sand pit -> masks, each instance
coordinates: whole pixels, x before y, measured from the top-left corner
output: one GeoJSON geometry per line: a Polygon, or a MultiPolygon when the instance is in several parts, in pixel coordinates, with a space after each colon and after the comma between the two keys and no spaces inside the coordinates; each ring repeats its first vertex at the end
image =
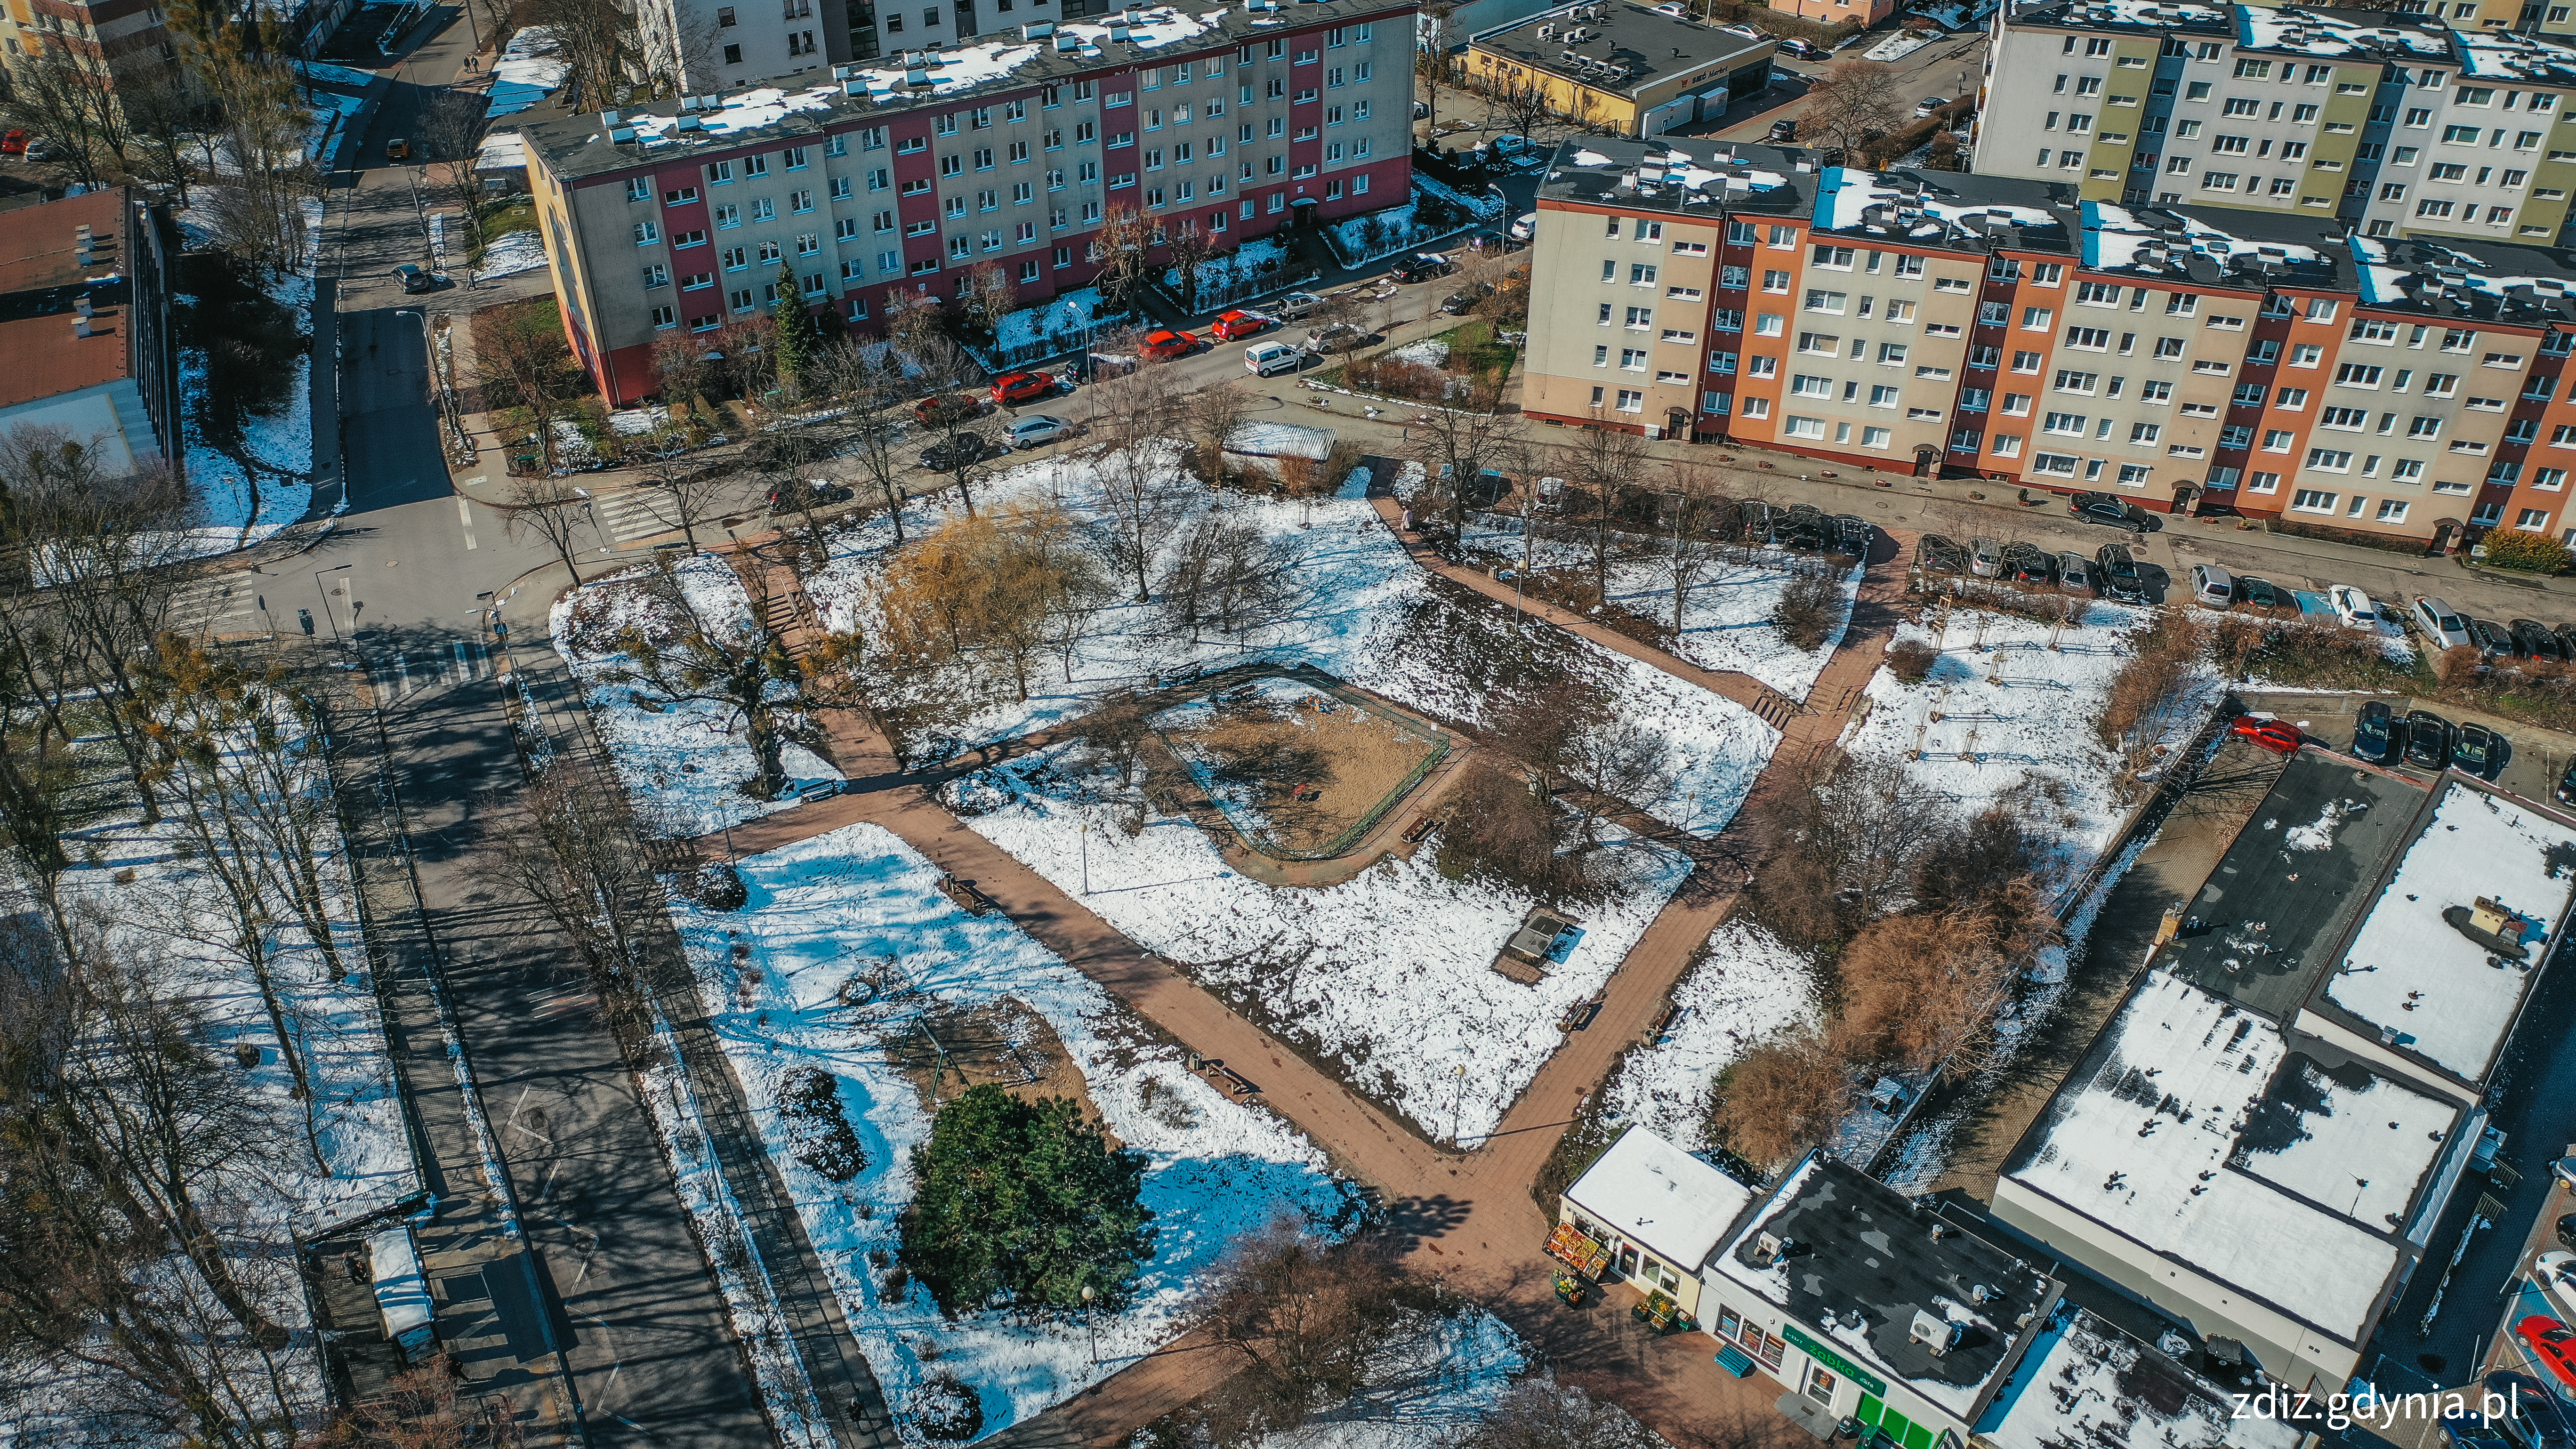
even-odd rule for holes
{"type": "Polygon", "coordinates": [[[1344,851],[1401,800],[1452,747],[1443,733],[1345,693],[1274,675],[1161,711],[1150,723],[1251,848],[1281,859],[1324,859],[1344,851]]]}

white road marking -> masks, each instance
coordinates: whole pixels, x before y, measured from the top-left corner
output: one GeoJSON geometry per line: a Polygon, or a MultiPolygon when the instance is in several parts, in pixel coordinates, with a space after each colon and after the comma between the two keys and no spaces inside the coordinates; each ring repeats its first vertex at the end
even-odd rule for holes
{"type": "Polygon", "coordinates": [[[474,533],[469,501],[460,494],[456,499],[462,524],[465,545],[468,550],[475,550],[478,546],[474,533]]]}

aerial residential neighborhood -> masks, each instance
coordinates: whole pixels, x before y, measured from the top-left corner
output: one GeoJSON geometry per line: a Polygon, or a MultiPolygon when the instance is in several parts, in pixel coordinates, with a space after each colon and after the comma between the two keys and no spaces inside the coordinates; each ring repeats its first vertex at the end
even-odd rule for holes
{"type": "Polygon", "coordinates": [[[0,353],[0,1445],[365,1449],[489,1445],[1268,1449],[2528,1449],[2576,1444],[2576,828],[2576,241],[2576,23],[2565,6],[2458,0],[2400,8],[1921,0],[818,4],[579,0],[144,9],[48,2],[0,19],[0,353]]]}

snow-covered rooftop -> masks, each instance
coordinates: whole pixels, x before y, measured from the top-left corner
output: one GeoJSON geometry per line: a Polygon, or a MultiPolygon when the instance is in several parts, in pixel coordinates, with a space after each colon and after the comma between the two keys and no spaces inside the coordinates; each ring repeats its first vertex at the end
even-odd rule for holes
{"type": "Polygon", "coordinates": [[[2082,260],[2086,268],[2160,273],[2189,270],[2192,257],[2202,257],[2218,269],[2251,270],[2273,275],[2302,270],[2318,281],[2333,268],[2326,254],[2314,246],[2294,242],[2248,239],[2222,228],[2208,213],[2165,210],[2142,213],[2106,203],[2086,201],[2082,208],[2082,260]]]}
{"type": "Polygon", "coordinates": [[[2275,1023],[2157,969],[2148,972],[2007,1164],[2006,1179],[2077,1211],[2142,1246],[2280,1308],[2349,1344],[2360,1341],[2401,1250],[2397,1240],[2462,1111],[2354,1063],[2293,1051],[2275,1023]]]}
{"type": "Polygon", "coordinates": [[[2455,30],[2462,77],[2561,86],[2576,85],[2576,49],[2542,37],[2504,32],[2455,30]]]}
{"type": "Polygon", "coordinates": [[[2397,13],[2236,5],[2240,44],[2250,48],[2290,52],[2319,59],[2359,56],[2373,61],[2450,60],[2452,30],[2431,18],[2397,13]]]}
{"type": "Polygon", "coordinates": [[[2025,1315],[2043,1314],[2058,1293],[2058,1285],[2009,1252],[1915,1208],[1912,1199],[1823,1152],[1810,1154],[1757,1211],[1707,1270],[1786,1309],[1790,1317],[1831,1337],[1840,1349],[1959,1416],[1972,1410],[1986,1385],[2010,1361],[2025,1315]],[[1953,1325],[1953,1342],[1937,1354],[1911,1334],[1917,1314],[1927,1314],[1953,1325]],[[1776,1260],[1761,1251],[1765,1233],[1789,1243],[1776,1260]]]}
{"type": "Polygon", "coordinates": [[[528,26],[518,30],[492,66],[492,82],[487,103],[487,118],[496,118],[533,108],[564,81],[571,64],[561,57],[559,40],[553,27],[528,26]]]}
{"type": "Polygon", "coordinates": [[[2564,919],[2576,880],[2576,829],[2511,799],[2452,780],[2356,934],[2324,991],[2325,1000],[2369,1025],[2398,1034],[2395,1044],[2469,1082],[2484,1079],[2564,919]],[[2454,926],[2484,896],[2536,923],[2537,935],[2526,940],[2527,963],[2508,962],[2454,926]]]}
{"type": "Polygon", "coordinates": [[[1713,213],[1721,201],[1734,211],[1748,208],[1777,210],[1794,200],[1791,171],[1812,169],[1797,150],[1715,142],[1702,138],[1669,138],[1644,142],[1593,136],[1562,142],[1543,181],[1540,194],[1591,203],[1611,198],[1624,208],[1673,210],[1705,206],[1713,213]]]}
{"type": "Polygon", "coordinates": [[[479,148],[475,169],[479,172],[518,169],[523,169],[527,163],[524,139],[517,132],[497,132],[486,137],[479,148]]]}
{"type": "MultiPolygon", "coordinates": [[[[2003,226],[2038,229],[2062,227],[2064,219],[2044,205],[1976,201],[1933,187],[1922,174],[1883,173],[1833,166],[1820,173],[1814,222],[1821,229],[1842,230],[1873,224],[1921,241],[1982,240],[1987,228],[2003,226]]],[[[2046,195],[2040,186],[2028,186],[2033,201],[2046,195]]]]}
{"type": "Polygon", "coordinates": [[[2018,13],[2006,12],[2013,23],[2085,29],[2128,28],[2158,31],[2176,29],[2205,34],[2225,33],[2233,28],[2232,7],[2156,2],[2152,0],[2104,0],[2100,3],[2071,0],[2063,4],[2021,8],[2018,13]]]}
{"type": "Polygon", "coordinates": [[[1571,1203],[1619,1235],[1645,1246],[1672,1263],[1695,1272],[1709,1260],[1734,1220],[1753,1199],[1754,1191],[1642,1126],[1631,1126],[1564,1195],[1571,1203]]]}
{"type": "Polygon", "coordinates": [[[1999,1449],[2292,1449],[2304,1436],[2298,1424],[2277,1417],[2238,1413],[2234,1397],[2157,1350],[2141,1344],[2071,1305],[2059,1310],[2019,1363],[1976,1427],[1978,1439],[1999,1449]]]}

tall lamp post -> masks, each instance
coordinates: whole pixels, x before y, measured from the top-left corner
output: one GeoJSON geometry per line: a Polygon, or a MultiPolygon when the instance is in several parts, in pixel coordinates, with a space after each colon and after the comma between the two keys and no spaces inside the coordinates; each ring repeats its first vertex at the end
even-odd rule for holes
{"type": "Polygon", "coordinates": [[[1081,1287],[1080,1295],[1084,1308],[1084,1318],[1092,1365],[1096,1368],[1099,1364],[1095,1331],[1093,1324],[1095,1289],[1087,1283],[1081,1287]]]}

